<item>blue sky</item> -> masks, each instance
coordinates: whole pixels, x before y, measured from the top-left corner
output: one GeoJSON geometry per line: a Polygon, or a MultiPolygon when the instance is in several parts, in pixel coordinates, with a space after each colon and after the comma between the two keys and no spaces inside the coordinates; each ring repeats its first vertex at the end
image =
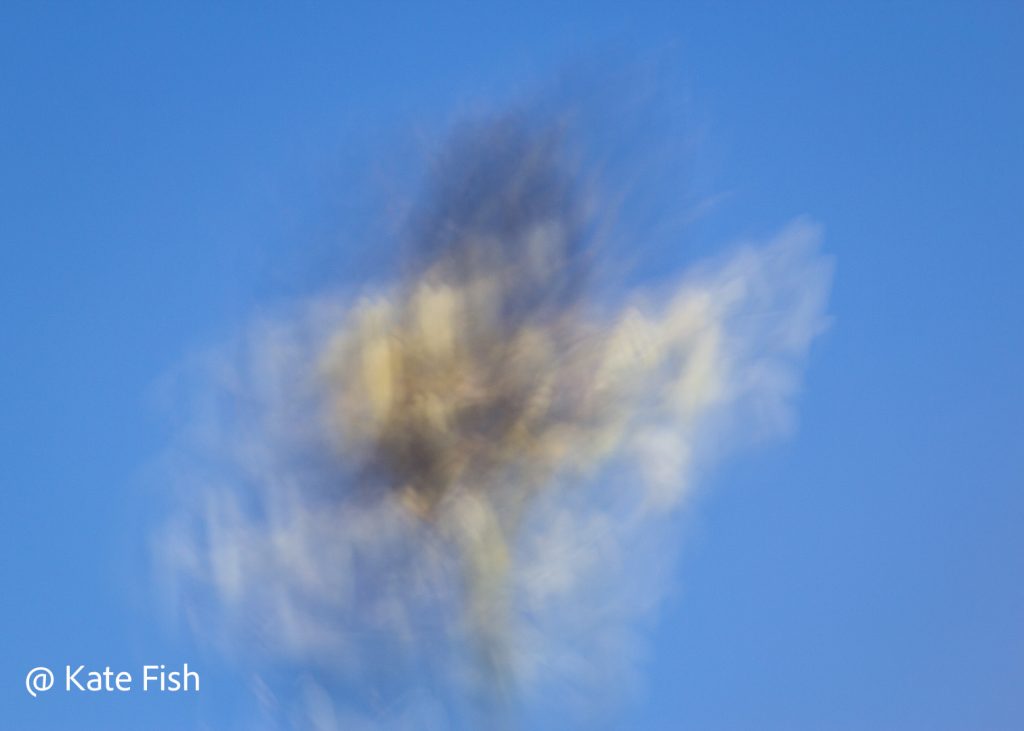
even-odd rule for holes
{"type": "MultiPolygon", "coordinates": [[[[169,437],[153,400],[154,384],[186,354],[228,335],[258,309],[323,281],[325,265],[352,282],[374,267],[372,248],[345,235],[373,228],[355,170],[378,186],[397,155],[388,145],[442,125],[463,110],[514,98],[571,64],[611,49],[624,57],[657,58],[685,131],[696,132],[686,194],[721,200],[687,231],[686,245],[703,253],[742,236],[766,236],[802,213],[821,223],[836,266],[829,333],[812,350],[793,438],[728,459],[714,472],[689,516],[674,593],[658,614],[639,696],[614,723],[630,729],[1010,729],[1024,727],[1024,388],[1024,306],[1020,301],[1024,178],[1024,11],[1013,3],[787,4],[783,7],[670,3],[570,5],[465,3],[440,8],[180,6],[170,9],[9,4],[0,23],[0,301],[4,322],[0,369],[2,496],[0,543],[0,718],[10,728],[217,728],[247,703],[243,673],[166,627],[148,588],[147,525],[161,504],[146,471],[169,437]],[[83,663],[129,668],[170,659],[203,667],[200,697],[28,697],[22,677],[33,665],[83,663]]],[[[658,249],[667,267],[688,254],[658,249]]]]}

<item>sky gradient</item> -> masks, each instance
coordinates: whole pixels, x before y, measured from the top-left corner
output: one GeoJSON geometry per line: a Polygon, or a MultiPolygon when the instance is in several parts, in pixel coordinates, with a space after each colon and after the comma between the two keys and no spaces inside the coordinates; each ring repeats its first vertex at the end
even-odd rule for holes
{"type": "Polygon", "coordinates": [[[337,278],[356,283],[380,265],[366,233],[379,225],[362,204],[386,196],[400,143],[443,127],[461,113],[528,93],[567,66],[605,54],[655,59],[670,102],[664,123],[687,150],[687,174],[659,180],[657,210],[678,200],[714,202],[688,225],[678,246],[657,239],[655,268],[674,268],[743,238],[764,239],[801,214],[819,223],[835,266],[830,329],[811,351],[792,435],[718,464],[687,514],[674,590],[654,622],[638,695],[609,724],[629,729],[1012,729],[1024,726],[1024,432],[1024,307],[1020,300],[1024,178],[1024,10],[1012,3],[760,7],[657,3],[552,9],[541,3],[498,6],[466,3],[445,8],[179,7],[173,10],[9,5],[0,24],[0,301],[4,327],[0,372],[2,478],[0,712],[4,725],[28,731],[75,728],[224,729],[249,704],[245,673],[170,627],[149,586],[148,530],[167,497],[156,493],[150,467],[168,439],[160,379],[188,354],[228,336],[263,307],[337,278]],[[181,659],[202,667],[204,687],[199,697],[28,697],[22,678],[35,665],[76,663],[129,668],[181,659]]]}

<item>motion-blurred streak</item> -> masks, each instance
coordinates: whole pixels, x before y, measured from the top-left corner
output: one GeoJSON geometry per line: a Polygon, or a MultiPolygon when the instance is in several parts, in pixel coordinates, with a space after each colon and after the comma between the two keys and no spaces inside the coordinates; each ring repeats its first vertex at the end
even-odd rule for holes
{"type": "Polygon", "coordinates": [[[663,594],[666,578],[655,573],[671,546],[659,538],[659,521],[688,495],[694,471],[738,438],[784,427],[808,345],[823,328],[831,265],[818,253],[816,227],[799,220],[768,243],[686,271],[669,294],[637,291],[617,306],[598,294],[590,277],[599,200],[576,176],[557,131],[507,118],[463,130],[439,158],[416,218],[404,274],[395,286],[348,302],[314,297],[290,316],[257,326],[235,351],[215,359],[212,398],[190,424],[188,508],[160,535],[159,546],[186,612],[215,636],[257,637],[270,653],[378,696],[389,687],[428,687],[503,703],[556,681],[585,694],[619,682],[623,638],[636,618],[663,594]]]}

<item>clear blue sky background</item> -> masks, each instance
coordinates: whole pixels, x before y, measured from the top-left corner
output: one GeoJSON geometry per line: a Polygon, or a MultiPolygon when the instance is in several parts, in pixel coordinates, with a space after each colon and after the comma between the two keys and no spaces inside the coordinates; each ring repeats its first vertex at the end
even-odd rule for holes
{"type": "Polygon", "coordinates": [[[731,3],[623,3],[554,8],[542,3],[326,7],[206,4],[160,9],[140,5],[5,4],[0,20],[0,728],[34,730],[219,728],[245,701],[242,674],[169,632],[151,612],[144,548],[151,499],[144,470],[168,435],[148,400],[155,380],[186,353],[228,335],[261,303],[306,286],[345,212],[331,200],[360,200],[343,175],[350,159],[367,169],[365,151],[424,120],[436,124],[464,105],[505,98],[552,71],[611,46],[628,54],[661,54],[701,134],[693,190],[730,194],[687,235],[697,249],[741,235],[764,235],[802,212],[825,224],[827,250],[837,258],[832,330],[812,353],[796,439],[734,459],[719,469],[696,509],[673,596],[654,631],[644,693],[620,721],[628,729],[792,729],[1007,730],[1024,728],[1024,311],[1020,292],[1024,263],[1024,7],[1017,3],[807,3],[731,3]],[[183,659],[203,666],[201,697],[28,697],[22,677],[34,665],[82,662],[124,668],[183,659]]]}

